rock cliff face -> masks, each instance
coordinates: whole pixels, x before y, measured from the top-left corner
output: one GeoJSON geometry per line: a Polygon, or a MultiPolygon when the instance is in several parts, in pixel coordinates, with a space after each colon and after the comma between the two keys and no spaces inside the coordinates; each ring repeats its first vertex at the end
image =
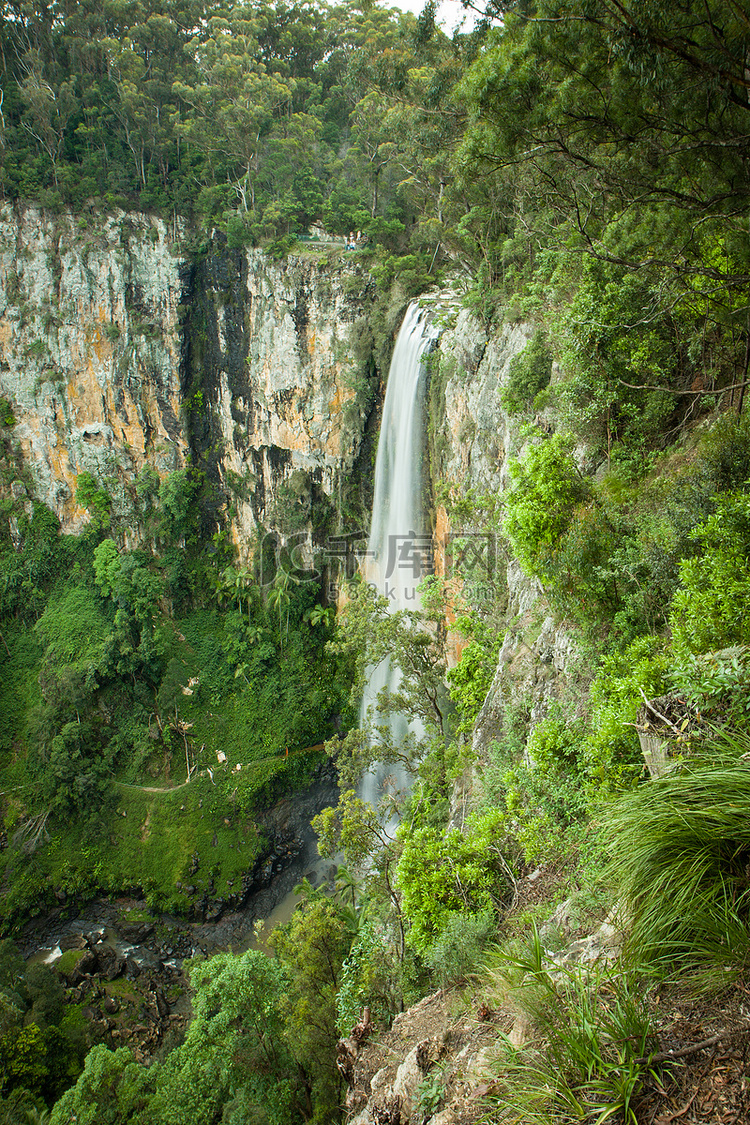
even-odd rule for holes
{"type": "MultiPolygon", "coordinates": [[[[147,464],[161,476],[191,463],[204,471],[213,487],[208,518],[227,527],[244,552],[258,528],[298,539],[305,562],[343,516],[366,520],[369,478],[362,444],[381,374],[372,349],[373,288],[366,272],[346,258],[311,254],[276,262],[260,251],[229,250],[216,242],[190,263],[180,252],[179,233],[153,217],[121,214],[95,220],[7,207],[0,210],[0,390],[16,422],[11,431],[26,470],[12,486],[16,495],[33,494],[54,509],[65,530],[77,531],[89,517],[75,500],[77,476],[87,470],[108,490],[120,512],[127,515],[134,480],[147,464]]],[[[483,551],[497,529],[480,497],[498,497],[507,483],[507,458],[520,452],[524,441],[518,421],[503,413],[499,396],[512,360],[531,338],[529,325],[507,325],[492,334],[447,293],[438,297],[443,324],[437,362],[432,364],[429,419],[433,481],[443,489],[435,506],[436,533],[442,558],[453,530],[473,530],[483,551]],[[447,485],[480,498],[475,515],[453,529],[444,496],[447,485]]],[[[496,678],[476,732],[478,751],[500,731],[507,683],[530,696],[534,713],[541,714],[569,655],[570,639],[553,624],[537,584],[498,554],[488,581],[507,585],[507,629],[496,678]]]]}
{"type": "MultiPolygon", "coordinates": [[[[55,510],[65,530],[77,531],[89,516],[74,499],[78,474],[89,471],[126,515],[135,477],[147,464],[161,476],[191,463],[205,471],[213,488],[208,517],[226,525],[243,551],[259,528],[298,538],[305,561],[345,513],[365,517],[369,473],[356,470],[381,371],[374,361],[369,320],[375,295],[367,274],[349,260],[311,254],[276,263],[260,251],[229,250],[215,242],[191,264],[179,253],[178,233],[155,218],[121,214],[94,221],[6,207],[0,210],[0,390],[15,420],[12,433],[27,472],[13,485],[16,494],[32,493],[55,510]]],[[[507,459],[523,450],[520,424],[502,411],[499,394],[514,359],[531,337],[529,325],[506,325],[489,336],[483,325],[446,294],[439,298],[443,322],[437,362],[432,364],[429,420],[433,479],[443,489],[435,507],[437,539],[449,571],[451,530],[473,531],[483,552],[499,529],[483,497],[497,498],[507,484],[507,459]],[[443,496],[453,486],[478,498],[475,514],[454,529],[443,496]]],[[[570,639],[553,624],[538,585],[498,554],[487,560],[487,581],[507,586],[507,627],[497,674],[477,729],[477,750],[500,731],[509,689],[531,698],[532,718],[541,715],[570,654],[570,639]]]]}
{"type": "MultiPolygon", "coordinates": [[[[450,574],[450,542],[452,533],[475,534],[476,583],[490,582],[496,592],[505,587],[505,633],[494,678],[474,731],[474,754],[481,762],[491,739],[502,736],[506,709],[513,700],[525,699],[532,723],[544,717],[574,654],[572,637],[552,616],[539,582],[526,576],[515,558],[508,558],[502,542],[500,520],[502,491],[509,486],[509,460],[522,454],[527,441],[528,418],[510,417],[503,409],[499,396],[508,379],[512,360],[524,350],[534,331],[528,324],[506,324],[489,336],[481,323],[466,310],[454,313],[451,325],[442,332],[438,361],[433,366],[431,397],[431,448],[443,495],[453,490],[455,496],[472,497],[473,510],[452,518],[445,503],[436,504],[436,533],[444,546],[439,555],[446,558],[446,572],[450,574]]],[[[456,791],[456,808],[471,801],[477,777],[472,770],[456,791]]]]}
{"type": "Polygon", "coordinates": [[[145,464],[162,476],[193,461],[214,483],[214,517],[224,510],[237,541],[243,545],[257,525],[294,531],[325,526],[332,506],[340,502],[357,456],[377,374],[368,360],[364,317],[370,297],[367,280],[355,267],[311,256],[277,264],[258,251],[229,251],[215,244],[191,266],[180,254],[177,233],[155,218],[122,214],[90,222],[70,215],[50,216],[32,208],[15,211],[7,206],[0,211],[0,390],[15,420],[13,436],[30,477],[26,487],[55,511],[65,530],[77,531],[89,516],[75,501],[76,477],[87,470],[107,489],[121,514],[128,513],[128,494],[145,464]]]}
{"type": "Polygon", "coordinates": [[[128,485],[148,462],[162,475],[184,464],[188,446],[181,421],[179,307],[183,285],[180,264],[171,251],[172,242],[163,223],[138,216],[109,217],[94,224],[68,216],[48,216],[32,208],[16,212],[6,205],[0,212],[0,393],[8,402],[16,422],[13,435],[33,480],[33,492],[56,512],[66,530],[77,530],[88,517],[75,501],[75,478],[89,470],[101,484],[107,481],[116,501],[124,505],[128,485]]]}
{"type": "Polygon", "coordinates": [[[342,261],[297,257],[278,264],[259,251],[211,253],[195,268],[186,327],[186,388],[191,440],[197,454],[232,509],[231,526],[241,546],[258,525],[297,534],[311,529],[321,537],[330,526],[334,509],[339,509],[359,451],[365,422],[373,396],[368,369],[366,316],[371,297],[367,275],[342,261]]]}

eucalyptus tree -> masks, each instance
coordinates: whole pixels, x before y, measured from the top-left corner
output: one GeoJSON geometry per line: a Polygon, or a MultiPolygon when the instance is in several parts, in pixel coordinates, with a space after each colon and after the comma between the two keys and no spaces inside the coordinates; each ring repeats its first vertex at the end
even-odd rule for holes
{"type": "Polygon", "coordinates": [[[535,3],[503,6],[503,26],[490,32],[461,89],[471,119],[459,164],[470,179],[479,173],[508,183],[510,233],[521,228],[531,256],[548,245],[591,256],[605,267],[605,283],[619,284],[624,271],[635,271],[644,279],[640,307],[627,312],[641,322],[659,315],[678,325],[679,345],[688,353],[718,332],[730,346],[723,363],[731,378],[744,378],[749,351],[745,346],[750,262],[745,229],[750,190],[748,147],[750,115],[746,61],[750,44],[750,26],[743,11],[729,0],[683,0],[676,4],[598,0],[583,7],[568,0],[539,0],[535,3]]]}

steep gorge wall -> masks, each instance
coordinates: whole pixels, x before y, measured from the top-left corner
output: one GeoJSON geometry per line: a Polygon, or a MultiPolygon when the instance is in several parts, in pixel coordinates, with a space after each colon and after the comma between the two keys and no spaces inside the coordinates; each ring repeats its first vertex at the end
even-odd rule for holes
{"type": "Polygon", "coordinates": [[[109,217],[94,224],[68,215],[52,217],[32,208],[15,211],[7,205],[0,210],[0,394],[8,401],[17,424],[12,428],[36,495],[55,511],[66,530],[77,531],[88,516],[75,502],[75,478],[85,470],[109,486],[122,505],[128,485],[147,462],[161,475],[184,465],[188,450],[180,409],[178,308],[182,291],[181,264],[173,254],[164,223],[139,216],[109,217]]]}
{"type": "Polygon", "coordinates": [[[257,526],[305,535],[312,528],[318,539],[326,535],[344,505],[369,412],[379,377],[369,364],[367,316],[373,293],[366,272],[344,260],[331,262],[313,255],[274,262],[260,250],[244,252],[212,252],[196,266],[185,329],[186,351],[186,394],[191,441],[199,460],[230,507],[230,525],[241,548],[257,526]]]}
{"type": "Polygon", "coordinates": [[[95,220],[7,207],[0,210],[0,391],[13,416],[12,436],[25,469],[12,485],[16,496],[35,495],[55,511],[66,531],[77,531],[90,517],[75,501],[76,477],[87,470],[108,490],[119,513],[127,517],[133,482],[146,464],[163,476],[190,463],[205,472],[214,488],[209,517],[226,520],[241,548],[259,524],[265,528],[308,529],[346,501],[357,504],[348,487],[379,378],[370,356],[367,316],[372,291],[358,267],[312,255],[277,263],[258,251],[231,251],[216,243],[191,261],[182,254],[178,234],[156,218],[125,213],[95,220]]]}
{"type": "MultiPolygon", "coordinates": [[[[16,419],[11,431],[26,469],[13,484],[15,496],[33,494],[54,509],[66,530],[77,531],[89,517],[75,502],[76,476],[86,470],[108,489],[120,511],[126,515],[135,477],[148,464],[162,476],[189,463],[204,471],[213,489],[208,518],[229,528],[242,552],[259,528],[299,537],[306,555],[343,521],[364,527],[369,509],[370,444],[375,440],[373,407],[387,358],[381,342],[397,329],[403,302],[392,300],[384,315],[368,273],[351,258],[308,254],[276,262],[258,250],[230,250],[216,242],[191,262],[180,252],[179,234],[157,219],[124,213],[95,221],[7,207],[0,210],[0,391],[16,419]],[[378,316],[381,352],[377,360],[372,320],[378,316]]],[[[449,515],[448,493],[498,496],[508,484],[508,458],[521,452],[526,439],[521,423],[504,412],[499,398],[513,359],[532,337],[529,325],[507,324],[491,333],[449,293],[437,295],[442,332],[436,360],[431,364],[430,435],[438,555],[453,533],[468,530],[449,515]]],[[[491,581],[506,588],[505,634],[498,670],[475,735],[478,753],[500,732],[508,694],[525,693],[534,717],[543,714],[571,652],[571,640],[553,621],[538,585],[500,547],[491,581]]],[[[469,530],[497,533],[480,513],[469,530]]]]}
{"type": "MultiPolygon", "coordinates": [[[[450,574],[450,541],[453,536],[476,535],[479,587],[484,580],[504,605],[501,627],[504,632],[493,680],[473,733],[473,757],[482,763],[490,740],[503,736],[508,708],[523,700],[531,723],[544,717],[570,671],[575,654],[573,636],[554,618],[539,582],[525,574],[503,539],[501,526],[502,492],[510,486],[509,461],[521,455],[529,440],[529,417],[510,416],[501,404],[501,391],[507,384],[513,360],[533,337],[533,325],[506,322],[488,334],[483,324],[468,311],[455,308],[440,338],[439,352],[432,366],[430,404],[431,445],[436,496],[435,512],[437,537],[450,574]],[[459,498],[473,497],[475,513],[452,514],[449,495],[459,498]]],[[[477,773],[470,769],[457,796],[470,801],[477,773]]]]}

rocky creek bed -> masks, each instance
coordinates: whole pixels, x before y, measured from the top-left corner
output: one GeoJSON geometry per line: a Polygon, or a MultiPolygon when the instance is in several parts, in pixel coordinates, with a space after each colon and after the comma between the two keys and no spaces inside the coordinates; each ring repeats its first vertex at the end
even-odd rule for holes
{"type": "Polygon", "coordinates": [[[182,962],[197,953],[210,954],[225,950],[242,951],[252,943],[259,920],[264,921],[291,897],[295,886],[305,877],[315,885],[334,880],[335,865],[321,863],[310,823],[313,816],[338,798],[333,770],[325,767],[309,790],[283,800],[258,816],[258,825],[268,843],[263,855],[251,864],[243,881],[243,893],[224,899],[204,895],[196,898],[188,918],[150,910],[140,891],[114,898],[102,896],[84,903],[63,902],[48,913],[28,921],[15,940],[24,958],[49,964],[64,983],[66,1003],[78,1005],[86,1026],[87,1045],[103,1042],[110,1046],[128,1045],[141,1060],[179,1041],[191,1014],[182,962]]]}

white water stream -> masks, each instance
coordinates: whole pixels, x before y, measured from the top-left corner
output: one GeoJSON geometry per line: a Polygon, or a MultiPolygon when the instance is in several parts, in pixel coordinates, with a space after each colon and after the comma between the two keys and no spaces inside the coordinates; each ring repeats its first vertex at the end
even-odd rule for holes
{"type": "MultiPolygon", "coordinates": [[[[372,519],[366,559],[363,568],[364,576],[388,602],[390,612],[420,608],[418,583],[431,569],[431,536],[426,526],[423,501],[425,478],[423,459],[424,452],[425,354],[435,336],[428,314],[414,302],[408,308],[397,339],[389,371],[376,460],[372,519]]],[[[395,743],[402,741],[410,731],[417,739],[422,732],[400,715],[380,716],[377,699],[383,690],[396,691],[399,672],[387,658],[370,671],[361,706],[360,728],[368,723],[387,727],[395,743]]],[[[405,772],[391,765],[378,764],[363,778],[360,788],[361,798],[376,806],[386,786],[402,789],[408,785],[405,772]]]]}

